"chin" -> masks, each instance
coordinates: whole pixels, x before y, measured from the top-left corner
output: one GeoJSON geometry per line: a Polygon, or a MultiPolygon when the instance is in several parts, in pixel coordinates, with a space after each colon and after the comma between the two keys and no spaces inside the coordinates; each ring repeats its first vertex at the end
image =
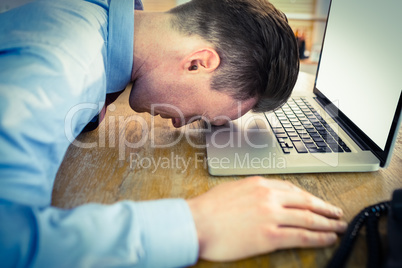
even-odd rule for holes
{"type": "Polygon", "coordinates": [[[141,113],[147,111],[142,108],[135,102],[131,101],[131,98],[129,98],[129,105],[131,109],[138,113],[141,113]]]}
{"type": "Polygon", "coordinates": [[[137,113],[142,113],[147,112],[147,110],[142,108],[136,107],[138,106],[132,105],[130,104],[131,109],[133,110],[137,113]]]}
{"type": "Polygon", "coordinates": [[[132,102],[131,102],[129,98],[129,104],[130,108],[136,112],[139,112],[139,110],[137,106],[132,102]]]}
{"type": "Polygon", "coordinates": [[[135,97],[133,93],[133,91],[131,91],[129,98],[129,104],[130,108],[136,112],[141,113],[141,112],[145,112],[146,111],[142,108],[140,103],[138,103],[138,101],[135,97]]]}

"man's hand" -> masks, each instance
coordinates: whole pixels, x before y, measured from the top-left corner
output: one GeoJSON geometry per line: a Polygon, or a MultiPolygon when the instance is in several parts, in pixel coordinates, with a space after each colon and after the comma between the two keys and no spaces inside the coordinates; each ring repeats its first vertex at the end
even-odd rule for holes
{"type": "Polygon", "coordinates": [[[326,246],[334,243],[337,238],[336,233],[344,232],[347,226],[345,222],[338,219],[343,215],[342,210],[298,188],[292,184],[284,181],[270,180],[259,177],[252,177],[242,180],[221,184],[202,195],[187,201],[193,214],[200,244],[200,258],[217,261],[226,261],[238,259],[269,252],[284,248],[299,247],[311,247],[326,246]]]}

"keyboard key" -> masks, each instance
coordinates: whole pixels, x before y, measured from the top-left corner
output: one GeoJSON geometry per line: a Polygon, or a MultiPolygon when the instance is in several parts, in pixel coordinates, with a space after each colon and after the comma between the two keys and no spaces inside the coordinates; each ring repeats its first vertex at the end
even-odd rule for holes
{"type": "Polygon", "coordinates": [[[312,139],[316,142],[323,142],[324,140],[320,137],[315,136],[313,137],[312,135],[312,139]]]}
{"type": "Polygon", "coordinates": [[[303,142],[299,141],[293,141],[293,144],[296,149],[298,153],[307,153],[308,151],[304,145],[303,142]]]}
{"type": "Polygon", "coordinates": [[[321,151],[326,152],[332,152],[330,148],[326,146],[320,147],[319,145],[318,149],[321,151]]]}
{"type": "Polygon", "coordinates": [[[273,128],[273,132],[276,134],[284,134],[285,132],[286,131],[282,128],[273,128]]]}
{"type": "Polygon", "coordinates": [[[331,151],[327,146],[326,148],[320,147],[316,148],[318,149],[313,148],[309,148],[310,153],[330,153],[331,151]]]}
{"type": "Polygon", "coordinates": [[[312,149],[317,149],[318,151],[318,147],[313,143],[307,143],[309,144],[305,144],[305,145],[309,150],[312,149]]]}
{"type": "Polygon", "coordinates": [[[298,136],[296,137],[290,137],[290,140],[293,141],[301,141],[301,140],[298,136]]]}
{"type": "Polygon", "coordinates": [[[340,153],[344,152],[343,150],[339,145],[335,144],[329,144],[329,146],[332,150],[334,152],[340,153]]]}
{"type": "Polygon", "coordinates": [[[318,120],[322,121],[326,122],[325,121],[322,117],[322,116],[317,113],[315,113],[315,117],[316,116],[318,120]]]}
{"type": "Polygon", "coordinates": [[[334,132],[329,131],[329,132],[335,140],[338,140],[339,139],[338,135],[334,132]]]}
{"type": "Polygon", "coordinates": [[[351,153],[351,149],[345,145],[346,146],[342,146],[342,147],[344,151],[349,153],[350,151],[351,153]]]}
{"type": "Polygon", "coordinates": [[[302,140],[306,146],[310,145],[314,145],[315,147],[315,144],[313,140],[311,139],[302,139],[302,140]]]}
{"type": "Polygon", "coordinates": [[[302,139],[306,139],[310,138],[310,135],[306,133],[302,134],[299,134],[302,139]]]}
{"type": "Polygon", "coordinates": [[[325,142],[316,142],[317,146],[320,147],[326,147],[327,146],[325,142]]]}
{"type": "Polygon", "coordinates": [[[328,135],[329,134],[325,129],[323,130],[317,130],[319,134],[323,136],[324,135],[328,135]]]}
{"type": "Polygon", "coordinates": [[[275,135],[278,139],[281,138],[285,138],[283,139],[288,138],[287,134],[283,133],[284,134],[275,134],[275,135]]]}
{"type": "Polygon", "coordinates": [[[287,148],[293,148],[293,144],[291,143],[285,142],[287,143],[285,143],[287,148]]]}
{"type": "Polygon", "coordinates": [[[309,152],[312,153],[322,153],[325,151],[320,150],[317,148],[309,148],[309,152]]]}
{"type": "Polygon", "coordinates": [[[337,142],[330,136],[328,136],[325,140],[327,144],[336,144],[337,146],[337,142]]]}

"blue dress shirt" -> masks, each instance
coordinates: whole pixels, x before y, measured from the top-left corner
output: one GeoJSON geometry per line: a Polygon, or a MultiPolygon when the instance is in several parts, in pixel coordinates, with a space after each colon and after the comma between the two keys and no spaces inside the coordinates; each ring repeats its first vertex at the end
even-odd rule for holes
{"type": "Polygon", "coordinates": [[[51,207],[51,195],[55,176],[69,145],[91,119],[98,114],[104,103],[106,94],[122,90],[130,82],[133,56],[134,7],[142,9],[141,1],[125,0],[93,0],[89,1],[69,0],[45,0],[33,2],[0,14],[0,267],[175,267],[193,264],[198,258],[198,239],[191,213],[185,200],[176,199],[142,202],[123,201],[112,205],[88,204],[69,210],[51,207]]]}

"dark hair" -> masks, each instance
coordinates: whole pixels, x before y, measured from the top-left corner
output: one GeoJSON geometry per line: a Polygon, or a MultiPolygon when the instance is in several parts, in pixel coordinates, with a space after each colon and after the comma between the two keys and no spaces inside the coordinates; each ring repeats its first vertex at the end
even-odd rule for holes
{"type": "Polygon", "coordinates": [[[289,97],[296,82],[299,70],[299,62],[297,45],[294,33],[288,24],[286,16],[266,0],[195,0],[168,11],[175,16],[172,21],[172,27],[182,33],[188,35],[198,35],[213,45],[220,57],[221,62],[213,78],[211,85],[212,89],[226,92],[239,101],[258,96],[258,102],[252,109],[259,112],[273,110],[285,103],[289,97]]]}

